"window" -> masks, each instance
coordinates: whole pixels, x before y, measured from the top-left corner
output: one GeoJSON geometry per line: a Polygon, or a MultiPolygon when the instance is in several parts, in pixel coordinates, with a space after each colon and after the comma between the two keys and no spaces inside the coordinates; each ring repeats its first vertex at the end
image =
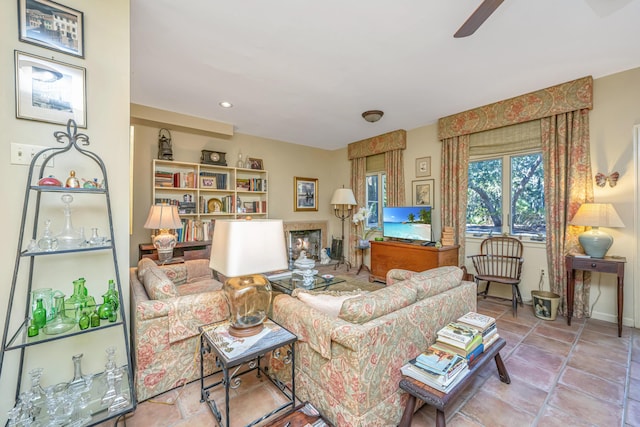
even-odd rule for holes
{"type": "Polygon", "coordinates": [[[475,234],[499,234],[524,235],[542,237],[546,235],[542,156],[540,152],[530,153],[478,159],[470,162],[468,172],[467,232],[475,234]]]}
{"type": "Polygon", "coordinates": [[[366,176],[365,192],[366,196],[366,206],[371,214],[368,219],[365,228],[382,227],[382,207],[386,206],[386,173],[382,172],[376,172],[374,173],[368,173],[366,176]]]}

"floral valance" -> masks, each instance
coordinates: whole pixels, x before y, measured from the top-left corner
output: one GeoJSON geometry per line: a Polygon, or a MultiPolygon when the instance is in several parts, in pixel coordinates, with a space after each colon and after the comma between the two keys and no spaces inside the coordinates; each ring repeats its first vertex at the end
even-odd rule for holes
{"type": "Polygon", "coordinates": [[[591,75],[579,79],[484,106],[442,118],[438,122],[438,136],[439,140],[488,130],[525,122],[577,110],[593,108],[593,79],[591,75]]]}
{"type": "Polygon", "coordinates": [[[406,147],[406,130],[396,130],[394,131],[363,140],[351,143],[348,146],[348,159],[361,158],[394,150],[405,149],[406,147]]]}

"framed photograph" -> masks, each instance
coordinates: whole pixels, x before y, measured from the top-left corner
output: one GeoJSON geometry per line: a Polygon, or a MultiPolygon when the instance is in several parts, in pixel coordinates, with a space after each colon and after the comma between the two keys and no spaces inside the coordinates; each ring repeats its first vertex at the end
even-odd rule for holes
{"type": "Polygon", "coordinates": [[[82,12],[48,0],[19,0],[19,41],[35,44],[46,48],[82,58],[84,58],[84,20],[82,12]]]}
{"type": "Polygon", "coordinates": [[[201,176],[200,179],[200,188],[209,189],[215,189],[217,188],[216,183],[216,178],[212,176],[201,176]]]}
{"type": "Polygon", "coordinates": [[[413,180],[412,182],[413,206],[434,206],[434,188],[435,182],[432,178],[427,180],[413,180]]]}
{"type": "Polygon", "coordinates": [[[263,161],[262,159],[254,158],[250,158],[248,159],[250,163],[251,169],[262,170],[263,168],[263,161]]]}
{"type": "Polygon", "coordinates": [[[314,178],[310,178],[294,177],[294,211],[318,211],[318,179],[314,178]]]}
{"type": "Polygon", "coordinates": [[[86,128],[86,95],[85,68],[75,66],[24,53],[15,50],[16,84],[16,118],[66,125],[69,119],[73,119],[79,128],[86,128]]]}
{"type": "Polygon", "coordinates": [[[431,176],[431,157],[422,157],[416,159],[416,169],[415,173],[416,177],[426,177],[431,176]]]}

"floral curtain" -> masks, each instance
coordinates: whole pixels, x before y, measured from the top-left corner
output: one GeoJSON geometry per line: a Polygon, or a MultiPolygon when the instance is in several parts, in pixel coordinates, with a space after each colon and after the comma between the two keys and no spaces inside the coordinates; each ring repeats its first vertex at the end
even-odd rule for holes
{"type": "MultiPolygon", "coordinates": [[[[590,156],[589,129],[589,113],[588,108],[541,119],[542,148],[543,156],[545,188],[546,226],[547,231],[546,244],[549,278],[552,292],[561,295],[559,314],[567,314],[567,281],[564,261],[567,254],[583,252],[577,238],[585,228],[570,226],[569,222],[582,203],[593,202],[593,189],[590,156]]],[[[580,318],[589,315],[590,272],[576,271],[573,316],[580,318]]]]}
{"type": "MultiPolygon", "coordinates": [[[[365,188],[366,166],[366,157],[359,157],[351,160],[351,180],[350,184],[357,202],[365,200],[365,188]]],[[[358,237],[353,223],[349,217],[345,221],[349,222],[345,226],[350,230],[349,237],[349,248],[356,248],[358,237]]],[[[356,265],[356,251],[348,250],[348,259],[352,266],[356,265]]],[[[354,213],[357,211],[358,207],[354,207],[354,213]]]]}
{"type": "Polygon", "coordinates": [[[469,149],[469,134],[448,138],[442,141],[441,164],[449,167],[441,167],[441,202],[440,213],[442,226],[453,227],[456,244],[460,245],[459,252],[459,266],[464,265],[465,257],[464,238],[465,240],[468,175],[469,149]]]}
{"type": "Polygon", "coordinates": [[[403,206],[405,203],[405,192],[404,169],[403,150],[393,150],[385,152],[385,168],[387,188],[387,206],[403,206]]]}

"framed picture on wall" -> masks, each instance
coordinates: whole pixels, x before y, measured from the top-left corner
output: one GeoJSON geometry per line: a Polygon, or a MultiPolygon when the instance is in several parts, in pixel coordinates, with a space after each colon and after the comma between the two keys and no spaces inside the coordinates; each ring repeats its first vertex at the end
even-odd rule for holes
{"type": "Polygon", "coordinates": [[[19,118],[66,125],[69,119],[73,119],[79,128],[86,128],[86,111],[85,68],[75,66],[20,52],[15,50],[16,82],[16,117],[19,118]]]}
{"type": "Polygon", "coordinates": [[[78,57],[84,58],[84,23],[83,12],[76,10],[48,0],[19,0],[19,40],[78,57]]]}
{"type": "Polygon", "coordinates": [[[415,173],[416,177],[426,177],[431,176],[431,157],[422,157],[416,159],[416,168],[415,173]]]}
{"type": "Polygon", "coordinates": [[[432,178],[427,180],[413,180],[412,184],[413,206],[434,206],[434,188],[435,182],[432,178]]]}
{"type": "Polygon", "coordinates": [[[294,211],[318,211],[318,179],[314,178],[310,178],[294,177],[294,211]]]}

